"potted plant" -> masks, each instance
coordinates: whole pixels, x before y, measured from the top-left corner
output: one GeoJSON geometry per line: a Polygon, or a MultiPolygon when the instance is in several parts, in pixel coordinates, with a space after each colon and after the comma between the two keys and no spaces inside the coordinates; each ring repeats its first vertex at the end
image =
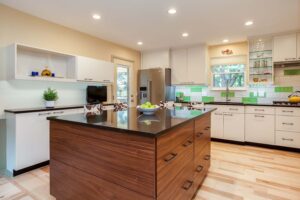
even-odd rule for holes
{"type": "Polygon", "coordinates": [[[58,95],[56,90],[54,89],[48,88],[48,89],[44,91],[43,97],[45,101],[45,106],[48,108],[53,108],[55,106],[55,102],[58,98],[58,95]]]}

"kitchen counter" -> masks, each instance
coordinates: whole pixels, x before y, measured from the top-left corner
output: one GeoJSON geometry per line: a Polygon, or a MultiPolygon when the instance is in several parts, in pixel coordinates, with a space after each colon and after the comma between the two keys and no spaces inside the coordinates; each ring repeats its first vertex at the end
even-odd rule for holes
{"type": "Polygon", "coordinates": [[[129,108],[128,110],[120,111],[116,112],[112,110],[102,111],[101,115],[94,115],[86,116],[82,114],[67,115],[63,116],[55,117],[50,117],[47,119],[54,121],[59,121],[77,124],[97,128],[129,133],[152,137],[157,137],[169,130],[189,121],[202,116],[213,111],[215,109],[208,108],[200,110],[189,110],[185,107],[174,109],[162,109],[158,110],[155,114],[151,116],[143,115],[135,108],[129,108]]]}
{"type": "Polygon", "coordinates": [[[280,107],[299,107],[300,109],[300,104],[288,105],[277,104],[269,103],[271,104],[257,103],[259,104],[249,103],[233,102],[208,102],[210,103],[206,103],[204,104],[215,105],[229,105],[246,106],[263,106],[280,107]]]}
{"type": "Polygon", "coordinates": [[[210,123],[211,112],[216,109],[190,110],[186,108],[161,109],[152,116],[144,116],[133,107],[127,110],[115,112],[111,110],[103,111],[100,115],[88,116],[81,114],[47,118],[50,122],[50,193],[57,199],[88,199],[92,200],[105,199],[118,199],[123,200],[140,199],[147,200],[180,199],[192,200],[207,175],[210,165],[210,123]]]}
{"type": "MultiPolygon", "coordinates": [[[[73,109],[82,108],[85,106],[83,105],[71,105],[67,106],[56,106],[53,108],[40,107],[28,108],[11,109],[5,109],[4,111],[8,113],[20,114],[25,113],[38,112],[49,111],[60,110],[73,109]]],[[[112,104],[103,104],[106,105],[114,105],[112,104]]]]}

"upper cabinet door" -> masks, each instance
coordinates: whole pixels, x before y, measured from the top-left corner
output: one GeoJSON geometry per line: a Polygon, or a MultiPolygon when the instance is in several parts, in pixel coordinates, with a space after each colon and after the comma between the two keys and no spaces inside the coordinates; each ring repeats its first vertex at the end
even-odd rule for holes
{"type": "Polygon", "coordinates": [[[181,84],[186,83],[188,82],[187,69],[187,49],[175,49],[177,50],[172,50],[171,55],[171,66],[172,72],[171,70],[172,78],[172,84],[181,84]]]}
{"type": "Polygon", "coordinates": [[[76,61],[77,71],[77,80],[82,81],[101,82],[105,83],[109,83],[113,82],[114,78],[114,64],[112,63],[107,62],[90,58],[78,56],[76,61]]]}
{"type": "Polygon", "coordinates": [[[206,73],[205,56],[205,48],[201,46],[202,47],[197,47],[189,48],[188,50],[187,57],[188,69],[187,67],[188,75],[188,82],[192,82],[194,84],[205,84],[207,75],[206,73]]]}
{"type": "Polygon", "coordinates": [[[286,35],[278,36],[274,37],[274,62],[291,61],[292,61],[296,60],[297,56],[297,34],[288,34],[290,35],[286,35]]]}
{"type": "Polygon", "coordinates": [[[300,33],[298,33],[297,36],[297,59],[300,60],[300,33]]]}

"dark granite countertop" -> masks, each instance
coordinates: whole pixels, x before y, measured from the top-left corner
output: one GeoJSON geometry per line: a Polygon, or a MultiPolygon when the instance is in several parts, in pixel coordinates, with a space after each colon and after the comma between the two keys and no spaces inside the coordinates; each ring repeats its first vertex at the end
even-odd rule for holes
{"type": "MultiPolygon", "coordinates": [[[[68,106],[56,106],[53,108],[40,107],[30,108],[11,109],[5,109],[4,112],[18,114],[25,113],[38,112],[49,111],[60,110],[73,109],[82,108],[85,106],[83,105],[70,105],[68,106]]],[[[103,104],[106,105],[115,105],[113,104],[103,104]]]]}
{"type": "Polygon", "coordinates": [[[144,115],[135,108],[130,108],[123,111],[119,111],[115,112],[112,110],[103,111],[100,115],[94,115],[86,116],[83,114],[78,114],[68,115],[56,117],[48,117],[49,120],[67,122],[96,128],[112,130],[114,131],[127,133],[136,134],[149,137],[157,137],[169,130],[187,122],[202,116],[215,110],[210,108],[199,110],[190,110],[186,107],[180,107],[182,108],[165,109],[163,108],[157,111],[154,115],[150,116],[144,115]]]}

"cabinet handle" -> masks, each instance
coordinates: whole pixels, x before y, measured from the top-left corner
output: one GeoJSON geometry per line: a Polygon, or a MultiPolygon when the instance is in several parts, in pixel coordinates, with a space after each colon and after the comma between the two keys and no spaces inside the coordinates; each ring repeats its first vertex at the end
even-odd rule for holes
{"type": "Polygon", "coordinates": [[[224,114],[224,116],[233,116],[233,114],[224,114]]]}
{"type": "Polygon", "coordinates": [[[92,81],[94,79],[90,78],[85,78],[84,80],[88,81],[92,81]]]}
{"type": "Polygon", "coordinates": [[[266,111],[263,109],[255,109],[255,111],[266,111]]]}
{"type": "Polygon", "coordinates": [[[197,138],[201,138],[204,133],[202,132],[197,132],[196,135],[197,138]]]}
{"type": "Polygon", "coordinates": [[[37,115],[42,116],[50,115],[52,113],[50,112],[46,113],[40,113],[37,115]]]}
{"type": "Polygon", "coordinates": [[[214,113],[214,115],[224,115],[221,113],[214,113]]]}
{"type": "Polygon", "coordinates": [[[287,113],[293,113],[295,111],[289,110],[282,110],[282,112],[287,113]]]}
{"type": "Polygon", "coordinates": [[[110,80],[103,80],[103,82],[110,82],[110,80]]]}
{"type": "Polygon", "coordinates": [[[294,141],[294,139],[286,138],[282,138],[283,141],[292,141],[290,142],[294,141]]]}
{"type": "Polygon", "coordinates": [[[193,141],[189,140],[187,141],[182,145],[185,147],[187,147],[191,145],[192,143],[193,145],[193,141]]]}
{"type": "Polygon", "coordinates": [[[210,155],[205,155],[204,158],[204,160],[210,160],[210,155]]]}
{"type": "Polygon", "coordinates": [[[210,130],[210,126],[208,126],[203,130],[210,130]]]}
{"type": "Polygon", "coordinates": [[[236,108],[229,108],[229,110],[238,111],[238,109],[236,108]]]}
{"type": "Polygon", "coordinates": [[[255,115],[256,118],[264,118],[266,116],[262,115],[255,115]]]}
{"type": "Polygon", "coordinates": [[[201,172],[203,170],[203,166],[199,165],[198,165],[196,169],[196,172],[201,172]]]}
{"type": "Polygon", "coordinates": [[[65,112],[63,111],[59,111],[55,112],[52,113],[56,114],[63,114],[65,112]]]}
{"type": "Polygon", "coordinates": [[[193,181],[188,180],[183,184],[182,188],[185,190],[189,190],[193,184],[193,181]]]}
{"type": "Polygon", "coordinates": [[[167,155],[164,159],[165,162],[169,162],[176,158],[177,154],[178,153],[171,153],[167,155]]]}
{"type": "Polygon", "coordinates": [[[293,126],[295,124],[293,123],[286,123],[284,122],[281,124],[286,125],[293,126]]]}

